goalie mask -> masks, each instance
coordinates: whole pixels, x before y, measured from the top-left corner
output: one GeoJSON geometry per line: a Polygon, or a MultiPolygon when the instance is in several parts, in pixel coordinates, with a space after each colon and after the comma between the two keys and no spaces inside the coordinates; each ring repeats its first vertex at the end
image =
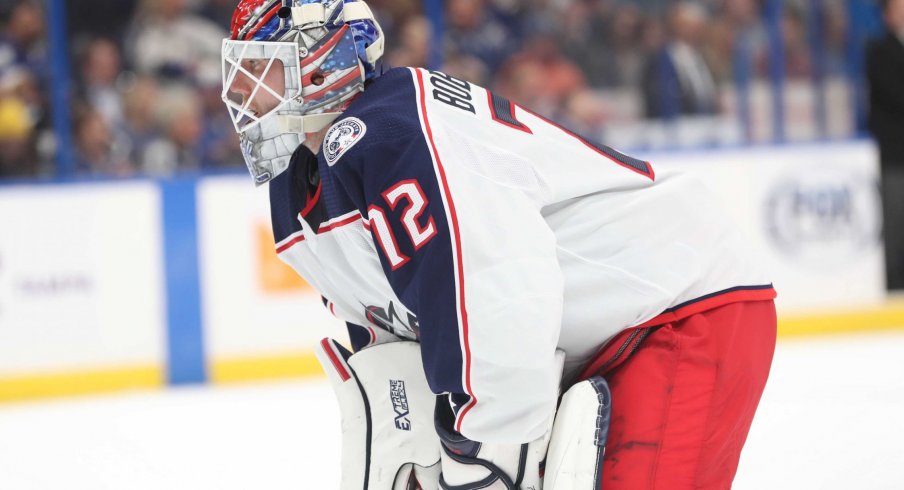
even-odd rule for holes
{"type": "Polygon", "coordinates": [[[380,75],[380,59],[383,53],[383,34],[367,4],[361,0],[242,0],[234,13],[230,38],[224,40],[222,49],[224,82],[222,96],[241,140],[242,152],[255,183],[261,186],[287,169],[292,154],[305,139],[305,134],[318,132],[332,123],[364,88],[364,82],[380,75]]]}

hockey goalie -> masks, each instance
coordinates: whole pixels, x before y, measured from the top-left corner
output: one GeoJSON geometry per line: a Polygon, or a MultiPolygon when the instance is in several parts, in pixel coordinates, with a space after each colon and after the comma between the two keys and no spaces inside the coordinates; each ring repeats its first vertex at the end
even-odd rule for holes
{"type": "Polygon", "coordinates": [[[591,141],[485,88],[443,72],[414,67],[388,67],[382,60],[385,37],[370,8],[361,0],[241,0],[234,14],[230,37],[223,42],[223,98],[240,137],[246,163],[256,185],[268,186],[277,255],[322,294],[326,307],[347,323],[350,348],[325,338],[318,352],[342,406],[342,490],[452,489],[563,490],[729,489],[771,364],[775,341],[774,289],[720,205],[700,182],[678,173],[655,172],[652,164],[591,141]]]}

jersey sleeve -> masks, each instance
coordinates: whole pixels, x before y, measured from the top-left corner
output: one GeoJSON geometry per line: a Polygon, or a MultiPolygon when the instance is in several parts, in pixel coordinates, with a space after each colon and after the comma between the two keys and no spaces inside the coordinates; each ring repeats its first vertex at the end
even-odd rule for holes
{"type": "Polygon", "coordinates": [[[363,141],[334,164],[348,193],[354,197],[370,231],[386,275],[396,295],[417,315],[423,363],[431,389],[436,393],[450,393],[456,415],[455,429],[470,439],[483,442],[525,443],[541,436],[554,415],[561,373],[555,354],[561,323],[563,300],[563,278],[557,262],[555,237],[543,218],[537,201],[527,192],[467,170],[466,162],[446,161],[431,143],[431,136],[415,113],[407,128],[396,121],[363,121],[372,144],[363,141]]]}

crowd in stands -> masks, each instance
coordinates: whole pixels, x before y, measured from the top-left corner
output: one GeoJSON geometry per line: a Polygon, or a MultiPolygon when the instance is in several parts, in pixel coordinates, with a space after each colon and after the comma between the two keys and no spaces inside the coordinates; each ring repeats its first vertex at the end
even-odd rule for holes
{"type": "MultiPolygon", "coordinates": [[[[515,102],[591,136],[599,135],[610,125],[633,119],[666,118],[689,114],[716,114],[725,109],[720,87],[732,82],[740,52],[748,60],[752,77],[768,76],[768,37],[763,18],[763,0],[446,0],[442,70],[491,88],[515,102]],[[625,110],[606,95],[622,91],[633,93],[637,102],[625,110]]],[[[220,99],[221,84],[220,49],[236,0],[82,0],[66,2],[71,70],[72,141],[76,173],[121,176],[242,167],[243,162],[229,117],[220,99]]],[[[34,0],[0,0],[0,177],[52,175],[57,148],[50,103],[50,70],[45,2],[34,0]]],[[[386,59],[391,66],[428,66],[430,56],[431,25],[422,12],[422,0],[369,0],[388,36],[386,59]]],[[[781,30],[784,42],[785,71],[788,77],[806,79],[813,73],[805,0],[787,0],[781,30]]],[[[846,20],[842,0],[828,0],[822,22],[827,70],[844,70],[846,20]]]]}

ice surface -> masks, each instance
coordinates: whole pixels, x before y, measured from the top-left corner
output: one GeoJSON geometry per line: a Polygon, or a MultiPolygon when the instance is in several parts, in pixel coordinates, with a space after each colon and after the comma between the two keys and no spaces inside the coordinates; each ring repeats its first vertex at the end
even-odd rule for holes
{"type": "MultiPolygon", "coordinates": [[[[22,490],[45,489],[185,490],[228,489],[337,489],[339,480],[339,420],[336,403],[326,382],[310,381],[236,387],[195,388],[26,404],[0,405],[0,489],[22,490]]],[[[904,331],[889,333],[788,341],[779,344],[772,375],[744,452],[734,488],[742,490],[783,489],[904,489],[904,331]]]]}
{"type": "Polygon", "coordinates": [[[734,488],[740,490],[785,489],[819,489],[904,490],[904,331],[890,333],[833,337],[824,339],[787,341],[779,344],[769,382],[743,453],[734,488]]]}

